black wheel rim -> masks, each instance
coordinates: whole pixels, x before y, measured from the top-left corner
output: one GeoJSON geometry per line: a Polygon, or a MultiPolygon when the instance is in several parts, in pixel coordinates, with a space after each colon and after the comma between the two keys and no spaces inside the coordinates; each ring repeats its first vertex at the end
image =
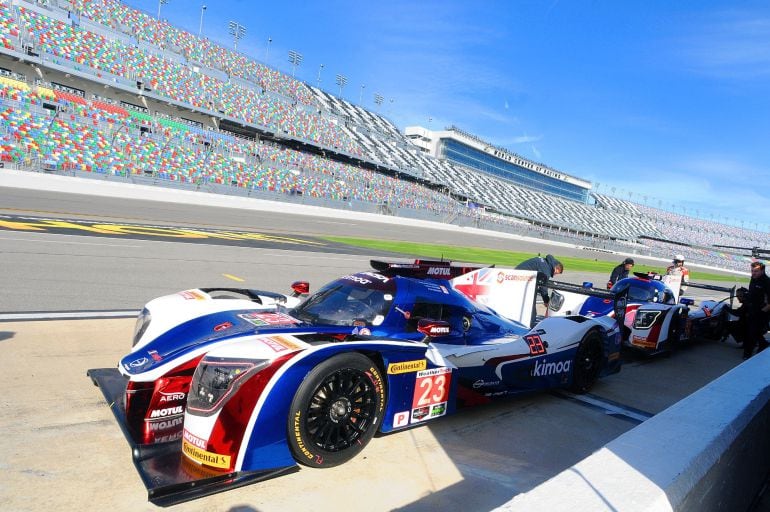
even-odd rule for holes
{"type": "Polygon", "coordinates": [[[311,440],[317,447],[330,452],[336,452],[347,448],[358,442],[371,426],[375,417],[376,403],[376,391],[368,375],[358,370],[350,369],[341,369],[326,377],[313,394],[308,407],[305,424],[307,432],[311,440]]]}
{"type": "Polygon", "coordinates": [[[596,380],[600,371],[601,359],[601,348],[597,343],[589,342],[582,347],[581,356],[578,362],[581,377],[584,384],[588,384],[596,380]]]}

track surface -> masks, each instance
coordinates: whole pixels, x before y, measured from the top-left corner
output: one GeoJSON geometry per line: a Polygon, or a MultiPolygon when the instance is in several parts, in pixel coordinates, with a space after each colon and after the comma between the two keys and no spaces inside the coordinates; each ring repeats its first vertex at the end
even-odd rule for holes
{"type": "MultiPolygon", "coordinates": [[[[560,393],[540,393],[466,411],[416,429],[374,439],[361,456],[340,467],[327,470],[304,469],[291,475],[177,506],[173,510],[250,511],[367,509],[375,511],[488,510],[535,486],[595,451],[651,414],[655,414],[737,365],[741,354],[729,343],[699,343],[665,358],[646,359],[627,353],[622,373],[600,381],[590,396],[579,399],[560,393]]],[[[132,465],[129,450],[100,393],[84,375],[88,368],[113,366],[129,348],[133,319],[0,323],[0,432],[0,502],[2,510],[154,510],[132,465]]],[[[0,311],[49,311],[103,309],[135,309],[154,296],[192,287],[221,285],[286,290],[291,281],[304,277],[317,287],[338,275],[367,267],[369,256],[267,247],[238,247],[210,244],[36,232],[1,231],[0,236],[5,293],[0,298],[0,311]]],[[[298,238],[330,234],[420,240],[522,250],[522,243],[502,238],[471,235],[458,241],[456,234],[419,228],[393,229],[392,225],[263,214],[254,224],[255,213],[130,201],[100,200],[85,196],[25,194],[15,189],[0,189],[0,214],[150,225],[168,224],[212,230],[247,230],[298,238]]],[[[532,252],[556,252],[553,248],[531,243],[532,252]]],[[[576,281],[606,276],[570,275],[576,281]]]]}

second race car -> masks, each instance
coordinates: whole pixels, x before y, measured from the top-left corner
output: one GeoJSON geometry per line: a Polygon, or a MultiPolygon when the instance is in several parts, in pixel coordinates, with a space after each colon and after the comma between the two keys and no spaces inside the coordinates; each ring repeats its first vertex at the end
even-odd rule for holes
{"type": "MultiPolygon", "coordinates": [[[[720,339],[725,333],[728,320],[728,311],[732,304],[736,288],[689,282],[689,287],[728,293],[722,300],[702,300],[696,307],[694,298],[679,297],[679,276],[664,275],[636,272],[634,276],[619,280],[610,290],[616,294],[622,293],[626,295],[627,305],[622,331],[623,344],[649,354],[668,352],[682,342],[701,338],[720,339]]],[[[556,290],[552,293],[548,314],[553,316],[578,314],[593,317],[615,314],[612,301],[605,299],[556,290]]]]}

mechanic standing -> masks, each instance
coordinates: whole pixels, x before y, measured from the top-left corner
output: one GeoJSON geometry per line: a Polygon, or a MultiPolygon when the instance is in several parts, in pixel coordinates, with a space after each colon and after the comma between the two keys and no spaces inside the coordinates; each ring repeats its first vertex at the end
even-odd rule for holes
{"type": "Polygon", "coordinates": [[[763,335],[768,331],[768,320],[770,316],[770,280],[765,271],[765,264],[759,261],[755,261],[750,264],[751,272],[751,278],[748,291],[748,305],[747,325],[748,333],[744,345],[743,360],[752,357],[755,345],[760,352],[769,346],[763,335]]]}
{"type": "MultiPolygon", "coordinates": [[[[541,297],[544,305],[547,309],[550,299],[546,283],[550,278],[563,272],[563,265],[553,255],[549,254],[544,258],[540,256],[525,260],[515,267],[517,270],[528,270],[537,272],[537,290],[541,297]]],[[[536,300],[533,304],[532,321],[529,325],[534,325],[534,321],[536,314],[536,300]]]]}
{"type": "Polygon", "coordinates": [[[737,321],[730,321],[726,323],[726,332],[721,341],[725,341],[727,337],[731,335],[739,347],[737,348],[742,348],[748,334],[747,319],[748,311],[749,307],[748,302],[748,288],[741,287],[736,290],[736,297],[741,306],[734,308],[726,308],[729,313],[737,317],[737,321]]]}
{"type": "Polygon", "coordinates": [[[684,265],[685,260],[683,255],[679,254],[676,254],[672,261],[672,265],[667,268],[667,275],[681,275],[681,282],[679,296],[683,295],[686,291],[689,283],[689,270],[684,265]]]}
{"type": "Polygon", "coordinates": [[[609,280],[607,284],[607,288],[610,289],[616,282],[629,276],[631,270],[635,263],[633,259],[629,257],[625,259],[622,263],[616,266],[612,271],[609,280]]]}

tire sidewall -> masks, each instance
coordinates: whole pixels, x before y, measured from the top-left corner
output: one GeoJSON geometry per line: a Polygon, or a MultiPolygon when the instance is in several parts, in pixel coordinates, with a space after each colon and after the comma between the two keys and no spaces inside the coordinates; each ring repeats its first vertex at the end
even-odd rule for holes
{"type": "Polygon", "coordinates": [[[597,331],[593,330],[585,334],[577,350],[574,363],[574,370],[571,390],[576,393],[585,393],[590,390],[598,379],[603,361],[603,349],[601,336],[597,331]],[[587,375],[582,360],[585,356],[587,350],[589,354],[597,353],[593,362],[596,368],[590,375],[587,375]]]}
{"type": "Polygon", "coordinates": [[[296,391],[289,410],[287,437],[289,447],[295,459],[299,463],[310,467],[323,468],[337,466],[355,457],[366,446],[380,426],[384,408],[385,396],[384,382],[380,370],[374,362],[360,353],[351,352],[337,355],[319,364],[310,371],[296,391]],[[327,377],[338,371],[350,369],[364,373],[368,376],[374,389],[374,417],[361,437],[350,447],[334,452],[323,449],[315,445],[307,429],[305,418],[310,400],[327,377]]]}

